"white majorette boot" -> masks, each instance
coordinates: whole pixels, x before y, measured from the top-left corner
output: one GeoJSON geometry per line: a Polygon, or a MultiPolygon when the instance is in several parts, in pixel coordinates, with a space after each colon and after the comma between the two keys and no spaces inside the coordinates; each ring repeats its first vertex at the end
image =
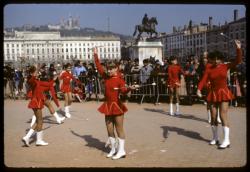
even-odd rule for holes
{"type": "Polygon", "coordinates": [[[173,116],[174,115],[173,112],[173,105],[174,104],[170,103],[170,115],[173,116]]]}
{"type": "Polygon", "coordinates": [[[217,121],[220,125],[221,123],[221,122],[219,110],[217,112],[217,121]]]}
{"type": "Polygon", "coordinates": [[[218,126],[211,125],[213,126],[211,126],[213,137],[213,139],[211,140],[209,144],[212,145],[219,144],[218,133],[218,126]]]}
{"type": "Polygon", "coordinates": [[[176,110],[175,115],[180,115],[179,108],[179,103],[176,103],[176,110]]]}
{"type": "Polygon", "coordinates": [[[56,111],[53,115],[55,117],[58,124],[61,124],[65,118],[66,117],[59,117],[59,116],[56,111]]]}
{"type": "Polygon", "coordinates": [[[211,123],[211,113],[210,109],[207,110],[208,116],[208,123],[211,123]]]}
{"type": "Polygon", "coordinates": [[[65,106],[65,115],[67,118],[71,118],[71,114],[69,112],[69,106],[65,106]]]}
{"type": "Polygon", "coordinates": [[[224,149],[228,147],[230,147],[229,132],[229,127],[223,126],[224,139],[222,143],[219,147],[219,149],[224,149]]]}
{"type": "Polygon", "coordinates": [[[114,160],[122,158],[125,158],[126,157],[126,153],[124,149],[125,141],[125,139],[120,139],[118,136],[118,145],[119,143],[118,147],[118,151],[116,155],[111,158],[114,160]]]}
{"type": "Polygon", "coordinates": [[[34,132],[35,131],[31,128],[28,132],[22,139],[22,140],[26,146],[30,146],[29,141],[30,138],[34,132]]]}
{"type": "Polygon", "coordinates": [[[30,127],[31,127],[35,124],[36,120],[36,116],[34,115],[33,114],[31,121],[30,127]]]}
{"type": "Polygon", "coordinates": [[[109,142],[111,146],[111,149],[109,153],[106,157],[109,158],[113,156],[116,152],[116,146],[115,148],[116,144],[116,139],[113,137],[109,137],[109,142]]]}
{"type": "Polygon", "coordinates": [[[48,145],[48,143],[44,141],[43,140],[43,131],[39,131],[38,133],[37,131],[37,138],[36,145],[39,146],[44,146],[48,145]]]}

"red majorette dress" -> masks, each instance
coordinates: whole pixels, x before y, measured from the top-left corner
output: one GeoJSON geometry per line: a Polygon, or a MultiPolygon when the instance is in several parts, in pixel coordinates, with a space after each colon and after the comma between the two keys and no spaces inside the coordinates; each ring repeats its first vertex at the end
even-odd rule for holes
{"type": "Polygon", "coordinates": [[[75,79],[71,73],[67,71],[65,71],[61,74],[60,79],[64,81],[63,82],[61,86],[61,91],[64,93],[72,92],[72,89],[70,85],[70,82],[73,78],[73,80],[75,79]]]}
{"type": "Polygon", "coordinates": [[[129,89],[125,87],[125,81],[122,79],[120,74],[119,74],[116,76],[110,77],[105,73],[103,68],[101,65],[97,54],[94,54],[94,58],[97,69],[100,74],[103,78],[104,79],[105,91],[105,100],[103,104],[98,108],[98,111],[106,115],[119,115],[123,114],[128,110],[124,104],[119,100],[119,95],[120,93],[125,94],[129,91],[129,89]],[[114,90],[114,88],[119,88],[118,90],[114,90]]]}
{"type": "MultiPolygon", "coordinates": [[[[59,102],[56,96],[56,92],[54,87],[52,85],[51,87],[41,86],[42,88],[42,90],[46,91],[50,91],[50,96],[51,94],[52,98],[58,108],[60,106],[59,103],[59,102]]],[[[32,89],[29,89],[27,93],[27,99],[32,99],[32,89]]],[[[45,98],[44,100],[45,102],[47,98],[46,97],[46,96],[43,97],[45,98]]],[[[52,82],[54,81],[49,81],[52,82]]]]}
{"type": "Polygon", "coordinates": [[[227,73],[228,69],[233,68],[242,61],[242,54],[241,49],[237,49],[237,56],[234,62],[226,64],[220,64],[216,66],[211,65],[205,72],[201,80],[198,85],[198,90],[200,90],[206,85],[207,81],[210,81],[211,86],[209,90],[208,89],[207,101],[210,102],[214,103],[218,102],[229,101],[233,99],[234,97],[227,85],[227,73]]]}
{"type": "Polygon", "coordinates": [[[30,86],[32,91],[32,95],[31,100],[28,105],[28,108],[37,109],[42,109],[44,107],[44,103],[46,99],[43,93],[44,91],[49,90],[53,87],[54,80],[53,82],[53,80],[49,82],[44,81],[40,81],[33,76],[29,79],[28,83],[30,86]]]}
{"type": "Polygon", "coordinates": [[[182,72],[183,74],[183,72],[180,65],[175,65],[173,64],[169,66],[168,69],[168,86],[171,88],[176,88],[180,87],[180,83],[179,76],[182,72]]]}

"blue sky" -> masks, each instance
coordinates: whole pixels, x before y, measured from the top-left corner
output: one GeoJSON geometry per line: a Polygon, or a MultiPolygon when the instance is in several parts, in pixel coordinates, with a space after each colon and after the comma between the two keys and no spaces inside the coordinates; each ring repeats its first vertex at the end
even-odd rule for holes
{"type": "Polygon", "coordinates": [[[69,15],[76,16],[80,16],[80,23],[81,27],[90,27],[99,30],[108,31],[108,19],[109,17],[110,31],[117,33],[128,35],[132,35],[135,29],[135,25],[140,24],[145,13],[147,13],[149,17],[157,17],[158,23],[155,29],[159,32],[172,32],[172,26],[183,26],[188,23],[191,18],[194,24],[198,24],[201,22],[207,23],[209,15],[213,17],[213,24],[224,24],[225,20],[229,22],[233,20],[233,10],[238,9],[238,17],[240,18],[245,16],[246,9],[244,5],[227,5],[223,4],[219,5],[212,5],[202,4],[198,5],[190,4],[185,5],[179,4],[9,4],[4,7],[4,27],[10,27],[21,26],[25,24],[42,25],[50,23],[53,24],[59,23],[61,18],[67,19],[69,15]]]}

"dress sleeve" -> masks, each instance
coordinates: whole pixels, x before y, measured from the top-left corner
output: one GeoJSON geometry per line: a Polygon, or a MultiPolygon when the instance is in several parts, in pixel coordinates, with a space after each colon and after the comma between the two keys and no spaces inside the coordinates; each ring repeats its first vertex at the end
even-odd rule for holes
{"type": "Polygon", "coordinates": [[[227,64],[228,68],[231,68],[229,69],[234,68],[236,67],[236,66],[242,62],[242,49],[238,48],[236,50],[237,55],[236,59],[232,62],[227,64]]]}
{"type": "Polygon", "coordinates": [[[169,81],[172,81],[173,76],[172,75],[172,67],[170,65],[168,68],[168,77],[169,81]]]}
{"type": "Polygon", "coordinates": [[[182,67],[179,65],[179,71],[181,75],[185,75],[185,73],[182,67]]]}
{"type": "Polygon", "coordinates": [[[201,80],[198,85],[198,90],[202,90],[202,89],[207,83],[208,75],[208,71],[210,70],[206,69],[203,75],[201,80]]]}
{"type": "Polygon", "coordinates": [[[38,81],[40,85],[40,86],[49,88],[49,87],[53,86],[54,80],[50,80],[52,81],[47,82],[49,81],[38,81]]]}
{"type": "Polygon", "coordinates": [[[98,71],[103,78],[105,75],[104,69],[103,68],[100,62],[97,54],[94,54],[94,60],[98,71]]]}
{"type": "Polygon", "coordinates": [[[125,81],[122,79],[120,79],[120,89],[121,87],[120,91],[122,94],[126,94],[131,90],[129,88],[125,87],[125,81]]]}
{"type": "Polygon", "coordinates": [[[63,80],[65,75],[65,72],[61,73],[61,74],[59,78],[61,80],[63,80]]]}
{"type": "Polygon", "coordinates": [[[70,75],[71,79],[75,82],[77,82],[77,80],[75,76],[71,74],[70,75]]]}
{"type": "Polygon", "coordinates": [[[28,81],[28,83],[31,89],[33,89],[37,84],[36,80],[34,76],[32,76],[28,81]]]}
{"type": "Polygon", "coordinates": [[[57,99],[55,90],[53,86],[50,87],[50,92],[52,96],[53,100],[57,106],[58,108],[60,106],[59,103],[58,99],[57,99]]]}

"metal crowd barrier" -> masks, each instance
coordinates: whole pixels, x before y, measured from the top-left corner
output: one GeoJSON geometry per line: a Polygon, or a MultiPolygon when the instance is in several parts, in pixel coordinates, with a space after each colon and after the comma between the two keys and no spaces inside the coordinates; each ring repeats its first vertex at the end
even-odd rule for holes
{"type": "MultiPolygon", "coordinates": [[[[169,96],[169,90],[167,86],[167,80],[166,76],[161,76],[143,75],[143,76],[139,74],[126,74],[125,76],[124,74],[124,79],[127,85],[140,84],[142,87],[136,90],[132,90],[130,94],[130,100],[133,99],[139,100],[140,98],[140,104],[142,104],[146,96],[147,97],[152,101],[153,100],[155,104],[159,103],[159,99],[161,95],[161,97],[166,97],[167,100],[169,96]],[[149,78],[143,82],[142,81],[143,77],[149,78]],[[152,85],[150,84],[154,83],[157,85],[152,85]]],[[[98,102],[99,100],[99,95],[104,95],[104,83],[102,82],[102,78],[99,77],[99,74],[98,77],[94,77],[92,81],[94,90],[92,93],[96,95],[97,99],[98,102]]],[[[83,84],[85,88],[85,92],[86,96],[85,101],[87,97],[87,94],[90,94],[88,89],[87,88],[91,80],[86,76],[81,76],[79,77],[78,77],[83,84]]],[[[193,97],[197,97],[193,90],[193,95],[187,95],[186,87],[183,83],[180,88],[180,90],[184,90],[185,91],[180,91],[180,99],[191,96],[193,97]]],[[[194,84],[189,84],[190,89],[195,89],[192,87],[195,87],[194,84]]]]}
{"type": "Polygon", "coordinates": [[[88,97],[92,96],[93,93],[96,97],[97,101],[101,100],[100,99],[99,95],[103,95],[104,91],[104,86],[101,85],[104,84],[100,82],[100,78],[95,76],[87,77],[89,76],[79,76],[78,78],[81,82],[82,83],[84,88],[85,100],[86,101],[88,97]]]}
{"type": "MultiPolygon", "coordinates": [[[[145,97],[147,96],[151,99],[153,98],[155,104],[159,103],[159,98],[162,97],[166,97],[167,100],[169,96],[169,89],[167,85],[167,80],[166,76],[162,75],[153,76],[151,75],[146,76],[142,76],[139,74],[134,74],[130,75],[125,75],[125,80],[127,85],[137,84],[142,85],[148,85],[144,87],[141,87],[141,89],[133,91],[131,91],[131,96],[140,96],[141,98],[140,103],[142,104],[145,97]],[[141,78],[145,77],[149,79],[147,81],[142,83],[140,79],[141,78]],[[149,85],[153,83],[157,83],[156,84],[155,86],[151,85],[149,85]]],[[[181,99],[182,98],[187,97],[187,93],[185,84],[181,84],[179,95],[181,99]]],[[[193,91],[192,97],[196,96],[193,91]]],[[[193,84],[191,84],[190,87],[193,87],[193,84]]]]}
{"type": "MultiPolygon", "coordinates": [[[[151,102],[153,101],[155,104],[159,103],[159,99],[162,95],[162,97],[166,97],[167,100],[169,96],[169,90],[167,86],[167,80],[166,76],[156,75],[158,76],[147,76],[143,76],[139,74],[126,74],[125,76],[124,74],[124,79],[127,85],[140,84],[142,87],[136,90],[132,90],[130,94],[130,100],[134,99],[139,100],[141,105],[146,97],[150,98],[151,102]],[[149,78],[143,82],[142,81],[143,77],[149,78]],[[155,83],[155,86],[150,84],[155,83]]],[[[97,101],[100,101],[100,96],[104,96],[104,84],[102,79],[99,75],[95,76],[93,75],[92,77],[84,76],[79,76],[78,79],[80,80],[83,85],[84,92],[85,96],[85,101],[86,101],[88,97],[92,96],[94,94],[96,98],[97,101]]],[[[186,99],[189,101],[190,97],[192,102],[194,98],[199,99],[196,95],[197,83],[196,85],[193,81],[189,83],[185,83],[184,78],[181,78],[181,83],[179,95],[180,96],[180,100],[186,99]],[[188,94],[188,89],[191,90],[188,94]]],[[[8,82],[7,87],[10,87],[9,91],[14,99],[15,101],[14,90],[14,83],[10,82],[8,82]]],[[[236,95],[236,86],[237,85],[228,83],[228,86],[234,95],[236,95]]],[[[245,96],[241,96],[240,99],[244,99],[245,96]]],[[[60,91],[56,90],[59,91],[56,93],[60,94],[60,91]]],[[[24,82],[25,86],[26,82],[24,82]]],[[[229,103],[232,104],[232,102],[229,103]]]]}

